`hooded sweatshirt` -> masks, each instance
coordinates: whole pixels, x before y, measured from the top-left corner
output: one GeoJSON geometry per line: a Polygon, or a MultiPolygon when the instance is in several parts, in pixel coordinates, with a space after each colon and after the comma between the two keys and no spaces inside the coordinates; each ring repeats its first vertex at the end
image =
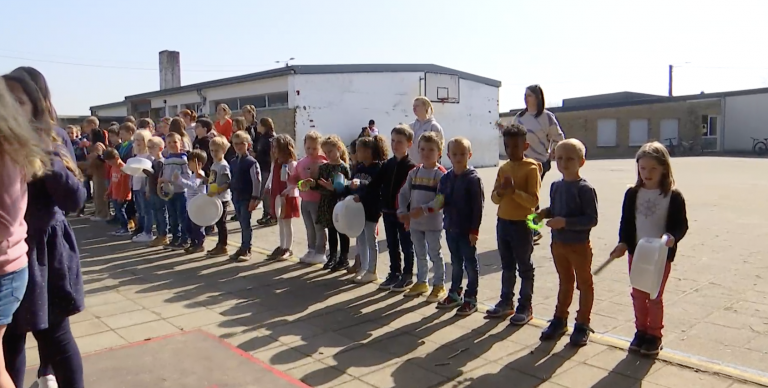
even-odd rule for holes
{"type": "MultiPolygon", "coordinates": [[[[484,193],[482,181],[477,171],[471,166],[462,173],[458,175],[453,169],[449,171],[441,178],[438,190],[439,194],[443,196],[443,202],[442,207],[444,216],[443,223],[444,229],[448,232],[463,235],[478,235],[481,221],[484,203],[484,193]]],[[[430,211],[439,210],[430,208],[430,211]]]]}
{"type": "Polygon", "coordinates": [[[399,160],[395,155],[389,159],[382,165],[377,174],[369,183],[367,190],[372,195],[380,195],[382,212],[396,213],[398,208],[397,202],[399,193],[401,188],[405,182],[409,172],[416,167],[407,154],[399,160]]]}
{"type": "Polygon", "coordinates": [[[413,145],[409,151],[409,154],[416,165],[421,163],[418,151],[418,139],[423,133],[430,132],[437,132],[440,139],[444,139],[444,132],[441,126],[436,121],[433,116],[431,116],[422,121],[417,119],[409,125],[414,132],[413,145]]]}
{"type": "Polygon", "coordinates": [[[411,219],[410,224],[410,228],[414,230],[427,231],[437,231],[442,230],[443,225],[442,221],[443,215],[442,210],[437,206],[439,201],[434,201],[437,195],[439,182],[446,172],[445,168],[439,164],[432,168],[426,168],[421,165],[410,171],[404,184],[398,196],[398,215],[409,213],[409,204],[411,210],[419,207],[426,213],[417,219],[411,219]]]}

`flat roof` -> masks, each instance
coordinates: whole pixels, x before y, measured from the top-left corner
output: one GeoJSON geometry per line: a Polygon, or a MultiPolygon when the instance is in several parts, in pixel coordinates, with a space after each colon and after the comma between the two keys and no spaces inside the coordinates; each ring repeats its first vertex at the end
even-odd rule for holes
{"type": "Polygon", "coordinates": [[[500,81],[433,64],[341,64],[339,65],[294,65],[248,74],[187,85],[179,87],[127,96],[124,101],[94,106],[90,109],[102,109],[121,105],[130,100],[146,99],[216,87],[295,74],[325,74],[358,73],[412,72],[429,72],[455,74],[464,79],[495,87],[501,87],[500,81]]]}
{"type": "MultiPolygon", "coordinates": [[[[553,113],[558,113],[605,109],[668,103],[714,99],[718,99],[728,97],[742,96],[758,94],[768,94],[768,88],[759,88],[757,89],[749,89],[734,91],[707,93],[703,93],[692,95],[676,96],[670,97],[666,96],[655,98],[644,98],[626,101],[617,101],[591,104],[546,108],[553,113]]],[[[500,117],[512,117],[524,108],[517,109],[513,109],[507,112],[500,113],[500,117]]]]}

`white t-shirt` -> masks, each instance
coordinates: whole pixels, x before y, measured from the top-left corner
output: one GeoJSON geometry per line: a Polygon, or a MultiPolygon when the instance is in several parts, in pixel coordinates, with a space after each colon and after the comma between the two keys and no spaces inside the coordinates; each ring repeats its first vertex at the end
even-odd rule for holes
{"type": "MultiPolygon", "coordinates": [[[[146,176],[133,176],[131,179],[131,190],[142,190],[146,188],[147,178],[146,176]]],[[[147,153],[145,154],[139,154],[134,157],[146,159],[152,161],[151,155],[147,153]]]]}
{"type": "Polygon", "coordinates": [[[666,231],[666,224],[670,200],[670,195],[661,195],[660,189],[651,190],[640,188],[638,192],[635,212],[637,235],[637,241],[643,238],[660,238],[666,231]]]}

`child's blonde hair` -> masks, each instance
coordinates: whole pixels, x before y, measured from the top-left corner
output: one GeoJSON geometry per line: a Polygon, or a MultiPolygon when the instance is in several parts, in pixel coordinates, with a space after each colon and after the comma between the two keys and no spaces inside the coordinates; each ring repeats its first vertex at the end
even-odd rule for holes
{"type": "Polygon", "coordinates": [[[635,188],[641,188],[643,185],[643,180],[639,170],[639,160],[646,158],[650,158],[658,163],[663,168],[660,186],[660,191],[666,197],[675,186],[675,183],[671,166],[671,159],[668,151],[664,145],[656,141],[644,144],[636,154],[637,172],[637,180],[635,184],[635,188]]]}
{"type": "Polygon", "coordinates": [[[586,159],[586,147],[582,142],[577,139],[573,138],[569,138],[560,142],[555,146],[555,150],[560,149],[565,149],[570,150],[574,152],[579,156],[582,161],[586,159]]]}
{"type": "Polygon", "coordinates": [[[419,137],[418,142],[419,147],[422,143],[433,144],[437,147],[438,151],[438,155],[442,153],[443,145],[443,140],[439,136],[437,132],[425,132],[419,137]]]}
{"type": "Polygon", "coordinates": [[[22,170],[27,181],[37,177],[43,175],[49,164],[49,159],[39,146],[40,142],[36,134],[30,127],[19,108],[15,99],[8,90],[4,82],[0,82],[0,155],[5,157],[22,170]]]}
{"type": "Polygon", "coordinates": [[[81,130],[79,126],[75,125],[67,125],[65,129],[67,130],[72,129],[75,133],[76,134],[81,134],[81,130]]]}
{"type": "Polygon", "coordinates": [[[233,143],[238,142],[243,142],[248,144],[252,144],[252,140],[250,135],[245,131],[238,131],[233,134],[231,139],[233,143]]]}
{"type": "Polygon", "coordinates": [[[414,103],[418,102],[419,103],[424,107],[425,107],[427,112],[427,116],[432,116],[434,112],[433,106],[431,102],[428,98],[423,96],[419,96],[414,99],[414,103]]]}
{"type": "Polygon", "coordinates": [[[134,133],[132,138],[134,141],[133,146],[133,150],[135,155],[146,153],[148,152],[149,139],[152,138],[152,133],[148,130],[144,129],[140,129],[134,133]],[[144,140],[144,147],[147,148],[142,150],[137,148],[137,144],[135,140],[140,139],[144,140]]]}
{"type": "Polygon", "coordinates": [[[324,138],[321,143],[321,148],[331,147],[335,147],[338,151],[341,159],[344,163],[349,164],[349,158],[348,154],[347,149],[343,141],[336,135],[331,135],[324,138]]]}
{"type": "Polygon", "coordinates": [[[314,141],[318,143],[318,144],[322,142],[323,138],[321,134],[318,132],[313,130],[309,132],[305,135],[303,140],[305,145],[308,141],[314,141]]]}
{"type": "Polygon", "coordinates": [[[449,140],[447,144],[447,151],[450,152],[451,146],[454,145],[460,145],[465,148],[470,154],[472,151],[471,147],[471,143],[467,138],[459,136],[460,137],[455,137],[449,140]]]}
{"type": "Polygon", "coordinates": [[[163,139],[158,136],[154,136],[147,140],[147,147],[153,146],[157,147],[161,149],[165,147],[165,143],[163,139]]]}
{"type": "Polygon", "coordinates": [[[209,144],[209,148],[212,149],[216,148],[217,149],[221,150],[222,152],[226,152],[230,145],[226,138],[223,136],[217,136],[210,140],[209,144]]]}
{"type": "Polygon", "coordinates": [[[275,151],[273,157],[276,162],[280,158],[286,159],[289,161],[295,161],[297,158],[295,150],[295,145],[293,139],[289,136],[285,134],[279,134],[271,141],[275,151]]]}
{"type": "Polygon", "coordinates": [[[224,103],[217,105],[217,109],[220,108],[222,108],[223,109],[225,113],[225,117],[230,117],[231,115],[231,111],[230,107],[226,104],[222,104],[224,103]]]}

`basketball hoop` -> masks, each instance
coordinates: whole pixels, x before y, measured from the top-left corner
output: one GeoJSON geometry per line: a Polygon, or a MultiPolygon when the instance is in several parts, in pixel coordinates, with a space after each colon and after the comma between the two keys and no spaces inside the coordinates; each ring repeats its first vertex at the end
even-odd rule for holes
{"type": "Polygon", "coordinates": [[[458,98],[452,97],[440,97],[439,99],[438,97],[438,102],[443,103],[441,104],[450,103],[456,103],[458,102],[458,98]]]}

